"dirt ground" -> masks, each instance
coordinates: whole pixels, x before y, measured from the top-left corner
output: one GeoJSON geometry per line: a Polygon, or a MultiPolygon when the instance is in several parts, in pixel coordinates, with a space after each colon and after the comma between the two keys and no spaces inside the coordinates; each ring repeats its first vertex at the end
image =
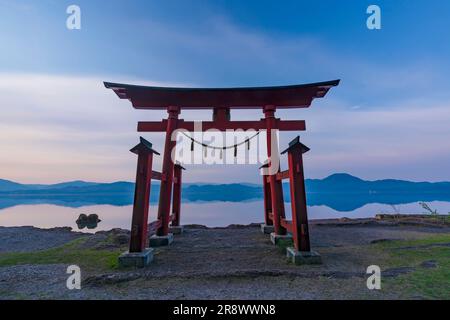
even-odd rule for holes
{"type": "MultiPolygon", "coordinates": [[[[120,253],[126,249],[129,232],[124,230],[115,230],[89,235],[72,232],[66,229],[42,230],[30,227],[12,228],[0,228],[0,299],[216,299],[417,299],[428,298],[421,290],[405,290],[409,287],[401,284],[403,280],[424,268],[439,268],[435,261],[428,261],[426,256],[418,260],[392,260],[392,250],[386,252],[379,244],[412,241],[450,234],[450,228],[379,221],[372,219],[346,221],[329,220],[311,222],[310,229],[312,248],[322,255],[323,264],[295,266],[285,258],[285,248],[273,245],[268,236],[260,232],[259,224],[221,228],[208,228],[201,226],[186,226],[183,234],[175,236],[174,243],[168,247],[155,248],[153,264],[143,269],[119,269],[114,265],[96,268],[95,261],[84,261],[83,250],[96,250],[100,253],[112,254],[113,265],[120,253]],[[78,262],[82,270],[82,290],[70,290],[66,289],[67,266],[78,262]],[[369,290],[366,285],[367,275],[366,270],[369,265],[379,265],[382,271],[382,290],[369,290]],[[51,256],[47,251],[78,240],[75,252],[71,247],[62,251],[62,258],[51,256]],[[30,263],[22,252],[43,250],[45,257],[37,256],[38,261],[30,263]],[[13,239],[9,243],[3,239],[13,239]]],[[[436,244],[448,251],[450,258],[450,242],[436,244]]]]}

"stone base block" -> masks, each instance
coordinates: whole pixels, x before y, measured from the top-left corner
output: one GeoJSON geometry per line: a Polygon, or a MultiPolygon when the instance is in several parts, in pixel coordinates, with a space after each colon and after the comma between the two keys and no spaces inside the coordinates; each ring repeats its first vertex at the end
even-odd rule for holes
{"type": "Polygon", "coordinates": [[[286,253],[287,251],[287,256],[292,262],[293,263],[297,265],[310,264],[322,264],[322,260],[320,254],[314,251],[306,252],[297,251],[296,249],[292,247],[288,247],[286,253]]]}
{"type": "Polygon", "coordinates": [[[133,252],[131,253],[127,251],[120,255],[118,259],[119,261],[119,267],[124,267],[122,268],[129,267],[142,268],[147,266],[152,262],[153,258],[153,249],[147,247],[144,251],[140,252],[133,252]]]}
{"type": "Polygon", "coordinates": [[[172,233],[169,233],[169,234],[165,236],[161,236],[153,235],[150,237],[149,242],[150,247],[155,247],[166,246],[170,245],[173,241],[173,237],[174,238],[172,233]]]}
{"type": "Polygon", "coordinates": [[[183,226],[170,226],[169,228],[169,232],[175,235],[179,235],[183,233],[184,229],[183,226]]]}
{"type": "Polygon", "coordinates": [[[292,235],[289,234],[285,235],[278,235],[273,232],[270,235],[270,239],[273,244],[276,245],[281,244],[279,243],[291,242],[292,240],[292,235]]]}
{"type": "Polygon", "coordinates": [[[274,226],[272,225],[261,224],[261,232],[265,234],[270,234],[274,232],[274,226]]]}

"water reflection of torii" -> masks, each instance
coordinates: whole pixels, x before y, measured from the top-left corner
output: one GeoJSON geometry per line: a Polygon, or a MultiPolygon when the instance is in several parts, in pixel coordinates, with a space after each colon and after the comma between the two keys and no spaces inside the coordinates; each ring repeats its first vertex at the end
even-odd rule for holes
{"type": "MultiPolygon", "coordinates": [[[[171,153],[177,142],[171,139],[173,131],[181,129],[191,132],[198,130],[195,122],[178,119],[181,109],[213,110],[213,121],[202,121],[201,131],[213,129],[222,131],[229,130],[267,130],[268,160],[273,155],[278,155],[276,136],[271,133],[276,130],[285,131],[305,131],[305,120],[281,120],[275,117],[276,109],[299,108],[308,108],[314,98],[324,97],[330,88],[339,84],[339,80],[324,82],[298,85],[271,87],[225,88],[175,88],[140,86],[105,82],[105,87],[113,90],[119,98],[130,100],[135,109],[167,110],[168,118],[161,121],[139,122],[137,128],[139,132],[165,132],[166,134],[161,174],[152,170],[153,153],[160,154],[152,149],[152,144],[141,137],[141,143],[130,150],[138,155],[138,161],[129,253],[141,257],[145,252],[144,261],[131,257],[131,264],[146,265],[151,259],[151,250],[146,249],[147,242],[150,183],[152,178],[161,180],[158,214],[158,220],[153,223],[156,228],[156,234],[150,240],[150,246],[169,245],[173,238],[171,230],[180,230],[181,172],[183,168],[178,164],[174,164],[171,158],[171,153]],[[262,109],[265,118],[255,121],[231,121],[230,116],[230,109],[262,109]],[[171,198],[173,202],[172,214],[170,214],[171,198]]],[[[281,172],[279,167],[273,168],[271,164],[262,167],[270,168],[268,175],[263,176],[265,223],[262,230],[267,233],[271,232],[271,239],[275,243],[290,231],[294,244],[292,255],[301,258],[310,252],[303,169],[302,153],[310,150],[296,138],[290,144],[287,150],[288,156],[289,170],[281,172]],[[286,221],[282,188],[282,179],[290,179],[292,214],[292,221],[286,221]]]]}

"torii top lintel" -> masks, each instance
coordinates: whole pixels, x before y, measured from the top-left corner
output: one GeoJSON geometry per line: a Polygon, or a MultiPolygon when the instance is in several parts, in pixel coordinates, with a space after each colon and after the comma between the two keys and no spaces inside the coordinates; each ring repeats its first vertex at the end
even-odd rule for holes
{"type": "Polygon", "coordinates": [[[104,82],[105,87],[113,90],[119,98],[130,100],[134,108],[139,109],[165,109],[169,106],[175,106],[187,109],[209,109],[218,108],[245,109],[260,108],[269,105],[277,106],[275,108],[306,108],[310,106],[314,98],[319,98],[324,97],[330,88],[339,84],[340,80],[334,80],[323,82],[284,86],[262,87],[215,88],[186,88],[164,87],[143,86],[104,82]]]}

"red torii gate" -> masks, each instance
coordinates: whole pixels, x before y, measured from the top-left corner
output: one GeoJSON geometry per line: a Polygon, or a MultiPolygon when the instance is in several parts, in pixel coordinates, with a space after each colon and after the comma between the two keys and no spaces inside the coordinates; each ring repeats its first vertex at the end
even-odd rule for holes
{"type": "MultiPolygon", "coordinates": [[[[140,143],[130,151],[138,154],[138,164],[132,224],[132,233],[129,254],[122,257],[122,264],[145,265],[152,260],[151,250],[146,249],[150,182],[152,177],[161,180],[158,214],[158,219],[153,225],[156,229],[156,235],[151,238],[150,246],[169,245],[173,238],[169,231],[171,220],[173,226],[179,226],[180,195],[181,189],[181,166],[172,162],[171,153],[177,142],[171,139],[174,130],[183,129],[191,132],[197,129],[194,122],[178,119],[181,109],[213,110],[213,121],[202,121],[201,131],[212,129],[224,131],[229,129],[236,130],[267,130],[268,159],[278,154],[277,141],[273,141],[272,131],[302,131],[306,129],[305,120],[281,120],[275,117],[276,109],[305,108],[310,106],[314,98],[324,97],[330,88],[339,84],[339,80],[287,86],[235,88],[177,88],[142,86],[104,82],[105,87],[113,90],[119,98],[129,100],[135,109],[160,110],[167,110],[168,118],[161,121],[140,121],[137,127],[138,132],[165,132],[166,134],[161,174],[152,170],[152,160],[154,152],[151,143],[142,138],[140,143]],[[265,118],[255,121],[231,121],[230,114],[231,109],[262,109],[265,118]],[[175,191],[173,199],[174,214],[170,215],[170,203],[174,187],[175,191]]],[[[309,240],[303,170],[302,154],[310,149],[300,143],[298,137],[290,143],[288,150],[289,170],[281,172],[279,168],[275,168],[274,173],[263,177],[265,213],[265,225],[263,230],[267,232],[272,231],[271,238],[275,244],[279,238],[285,237],[288,231],[293,234],[294,248],[288,253],[296,263],[311,255],[309,240]],[[291,186],[292,222],[285,220],[283,194],[281,181],[289,177],[291,186]]],[[[266,167],[272,166],[270,160],[266,167]]]]}

